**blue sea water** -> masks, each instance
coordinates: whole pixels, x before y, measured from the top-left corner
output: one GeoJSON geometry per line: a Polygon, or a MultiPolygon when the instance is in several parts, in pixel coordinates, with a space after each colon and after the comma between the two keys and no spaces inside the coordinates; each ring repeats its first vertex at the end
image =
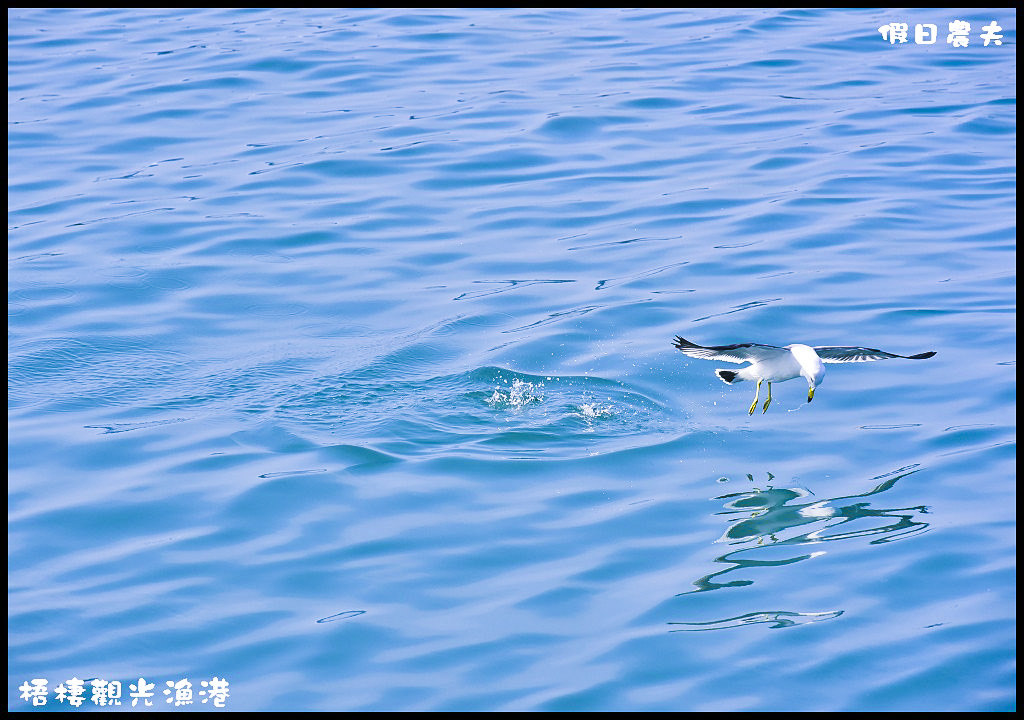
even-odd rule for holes
{"type": "Polygon", "coordinates": [[[1015,11],[999,9],[729,10],[8,10],[9,422],[9,709],[68,709],[55,690],[72,678],[122,683],[121,709],[132,709],[131,684],[152,683],[154,709],[210,709],[213,677],[229,682],[225,710],[979,711],[1015,709],[1015,11]],[[711,363],[682,356],[670,344],[676,334],[701,343],[861,345],[907,354],[936,350],[934,359],[833,366],[809,405],[803,380],[775,385],[770,410],[748,416],[753,386],[721,384],[711,363]],[[910,41],[890,44],[877,30],[892,21],[909,23],[910,41]],[[968,47],[946,42],[950,21],[970,22],[968,47]],[[913,42],[916,23],[940,28],[934,45],[913,42]],[[23,686],[45,679],[47,704],[34,705],[23,686]],[[166,683],[189,681],[195,702],[171,692],[166,683]],[[1001,45],[980,36],[993,21],[1002,28],[1001,45]]]}

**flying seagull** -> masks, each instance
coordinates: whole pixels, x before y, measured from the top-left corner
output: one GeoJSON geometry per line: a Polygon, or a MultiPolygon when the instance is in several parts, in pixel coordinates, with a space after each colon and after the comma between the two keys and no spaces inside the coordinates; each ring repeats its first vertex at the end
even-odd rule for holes
{"type": "Polygon", "coordinates": [[[906,356],[871,348],[838,346],[832,347],[813,347],[802,344],[793,344],[783,347],[751,343],[745,343],[721,346],[701,346],[676,336],[674,346],[690,357],[736,363],[751,363],[737,371],[718,369],[714,373],[728,385],[741,381],[757,381],[757,390],[748,414],[753,414],[757,406],[762,382],[768,382],[768,396],[764,403],[762,413],[766,412],[771,400],[771,383],[785,381],[803,376],[809,384],[808,403],[813,399],[815,389],[823,381],[825,370],[823,363],[863,362],[893,358],[914,359],[925,359],[936,355],[935,351],[906,356]]]}

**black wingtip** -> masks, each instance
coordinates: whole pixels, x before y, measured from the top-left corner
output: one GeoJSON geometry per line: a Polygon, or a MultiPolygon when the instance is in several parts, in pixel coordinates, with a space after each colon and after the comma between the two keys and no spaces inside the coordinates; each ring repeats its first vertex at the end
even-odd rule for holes
{"type": "Polygon", "coordinates": [[[930,351],[914,355],[908,356],[908,359],[926,359],[936,355],[936,351],[930,351]]]}
{"type": "Polygon", "coordinates": [[[738,371],[734,371],[721,369],[715,370],[715,373],[721,380],[728,384],[734,383],[738,374],[738,371]]]}
{"type": "Polygon", "coordinates": [[[695,344],[677,335],[673,342],[673,346],[678,349],[683,350],[683,349],[699,347],[695,344]]]}

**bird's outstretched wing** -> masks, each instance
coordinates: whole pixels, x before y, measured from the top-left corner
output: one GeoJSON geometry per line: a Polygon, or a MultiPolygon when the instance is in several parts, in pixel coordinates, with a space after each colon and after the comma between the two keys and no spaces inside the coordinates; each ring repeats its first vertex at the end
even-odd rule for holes
{"type": "Polygon", "coordinates": [[[677,335],[673,345],[689,357],[736,363],[755,362],[774,357],[789,351],[784,348],[774,346],[751,343],[746,343],[721,346],[701,346],[686,340],[677,335]]]}
{"type": "Polygon", "coordinates": [[[907,356],[891,353],[876,349],[860,347],[814,347],[815,351],[823,363],[864,362],[894,358],[913,359],[925,359],[933,356],[937,353],[933,351],[907,356]]]}

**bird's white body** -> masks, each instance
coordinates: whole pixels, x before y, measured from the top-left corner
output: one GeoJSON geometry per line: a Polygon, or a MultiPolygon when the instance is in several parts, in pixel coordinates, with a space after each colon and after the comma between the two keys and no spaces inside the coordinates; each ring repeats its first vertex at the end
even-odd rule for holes
{"type": "Polygon", "coordinates": [[[733,382],[738,380],[776,382],[781,382],[804,376],[811,387],[817,387],[823,379],[825,371],[824,365],[812,347],[801,344],[793,344],[785,347],[789,352],[755,361],[739,370],[733,382]]]}

